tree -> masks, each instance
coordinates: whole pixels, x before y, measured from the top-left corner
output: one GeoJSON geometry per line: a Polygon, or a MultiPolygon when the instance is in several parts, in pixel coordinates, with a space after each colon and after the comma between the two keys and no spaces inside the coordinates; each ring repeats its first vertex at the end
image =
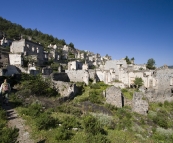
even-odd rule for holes
{"type": "Polygon", "coordinates": [[[127,64],[131,64],[131,62],[129,58],[128,57],[127,55],[125,58],[125,59],[127,63],[127,64]]]}
{"type": "Polygon", "coordinates": [[[133,56],[132,58],[130,59],[134,61],[135,60],[133,56]]]}
{"type": "Polygon", "coordinates": [[[74,44],[72,42],[68,45],[72,48],[74,48],[74,44]]]}
{"type": "Polygon", "coordinates": [[[146,67],[149,69],[154,70],[155,68],[155,60],[153,58],[149,58],[151,59],[148,59],[146,67]]]}
{"type": "Polygon", "coordinates": [[[134,81],[134,83],[136,86],[138,88],[143,85],[143,82],[142,78],[140,78],[136,77],[134,81]]]}

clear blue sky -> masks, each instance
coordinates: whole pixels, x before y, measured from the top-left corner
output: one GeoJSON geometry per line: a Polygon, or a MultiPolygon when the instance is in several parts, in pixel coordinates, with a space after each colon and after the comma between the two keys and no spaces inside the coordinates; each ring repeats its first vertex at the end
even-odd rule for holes
{"type": "Polygon", "coordinates": [[[44,33],[52,35],[60,39],[64,39],[68,45],[71,41],[77,49],[88,50],[95,53],[99,53],[103,56],[107,54],[113,57],[111,59],[120,59],[126,56],[130,58],[135,57],[135,63],[140,64],[147,63],[147,59],[153,58],[156,62],[156,67],[161,66],[164,64],[173,65],[173,0],[0,0],[0,16],[10,21],[21,25],[26,28],[37,29],[44,33]]]}

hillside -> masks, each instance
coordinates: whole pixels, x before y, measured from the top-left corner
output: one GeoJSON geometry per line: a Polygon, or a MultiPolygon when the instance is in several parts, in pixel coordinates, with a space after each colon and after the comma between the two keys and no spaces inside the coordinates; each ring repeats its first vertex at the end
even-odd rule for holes
{"type": "MultiPolygon", "coordinates": [[[[122,102],[121,108],[115,104],[108,104],[106,96],[111,96],[105,90],[112,85],[105,84],[104,80],[96,80],[96,70],[91,70],[93,78],[89,78],[89,74],[87,74],[87,85],[83,79],[84,74],[76,72],[78,67],[76,65],[75,69],[71,68],[72,74],[68,74],[73,76],[75,71],[75,80],[67,80],[69,87],[64,84],[56,84],[52,81],[51,77],[42,79],[44,78],[40,75],[33,75],[21,73],[20,77],[15,78],[14,76],[7,77],[13,89],[10,96],[10,103],[12,106],[18,113],[20,117],[26,120],[26,125],[31,128],[30,132],[32,139],[38,143],[58,143],[56,142],[65,143],[81,143],[81,141],[85,143],[122,143],[126,142],[130,143],[139,142],[164,142],[169,143],[173,142],[173,102],[165,100],[162,102],[148,101],[145,96],[141,96],[142,100],[148,103],[146,114],[138,114],[132,110],[132,101],[135,94],[140,92],[138,86],[131,88],[125,88],[121,89],[117,86],[122,102]],[[75,95],[70,97],[70,94],[75,91],[75,95]],[[76,77],[81,77],[77,81],[76,77]],[[61,91],[65,93],[61,95],[61,91]]],[[[36,29],[24,28],[20,25],[12,23],[11,22],[0,17],[0,38],[2,38],[4,34],[6,38],[18,40],[22,37],[31,40],[37,44],[40,43],[44,46],[44,50],[52,51],[48,47],[50,44],[59,46],[70,45],[70,50],[64,53],[68,55],[69,59],[61,59],[54,63],[53,59],[49,59],[46,64],[50,66],[57,74],[57,81],[59,81],[59,77],[62,78],[66,77],[66,73],[58,73],[58,68],[62,66],[62,62],[65,65],[63,70],[67,68],[67,63],[71,60],[79,60],[78,56],[76,57],[72,52],[71,48],[75,50],[74,43],[66,44],[65,40],[60,40],[51,35],[45,34],[36,29]]],[[[2,118],[0,129],[0,142],[8,142],[6,138],[10,138],[10,142],[15,142],[17,134],[17,130],[7,128],[7,121],[5,117],[5,112],[0,108],[0,115],[2,118]],[[3,130],[7,132],[5,139],[1,137],[3,130]],[[12,139],[15,134],[15,140],[12,139]]],[[[9,47],[5,48],[1,47],[0,50],[4,56],[1,58],[0,62],[4,64],[7,60],[9,51],[9,47]]],[[[97,60],[102,63],[100,54],[93,55],[90,58],[92,57],[93,63],[97,60]]],[[[126,55],[126,60],[122,61],[126,64],[127,60],[129,64],[131,64],[130,60],[126,55]]],[[[86,53],[83,51],[83,56],[82,63],[86,62],[84,57],[86,53]]],[[[169,73],[168,72],[163,76],[167,83],[169,77],[164,76],[169,73]]],[[[133,73],[141,72],[143,76],[147,77],[142,70],[133,73]]],[[[63,53],[62,49],[57,49],[60,55],[63,53]]],[[[139,105],[137,101],[137,106],[143,108],[143,102],[139,105]]],[[[105,77],[104,72],[100,71],[101,77],[105,77]]],[[[121,83],[119,80],[112,79],[114,82],[121,83]]],[[[118,98],[110,98],[109,100],[115,101],[118,98]]],[[[29,60],[24,58],[27,62],[26,67],[28,66],[29,60]]],[[[114,71],[110,75],[116,74],[114,71]]],[[[117,94],[115,90],[112,92],[117,94]]],[[[3,75],[1,79],[5,78],[3,75]]],[[[140,98],[138,95],[136,98],[140,98]]],[[[103,64],[107,61],[105,60],[103,64]]]]}
{"type": "MultiPolygon", "coordinates": [[[[18,40],[22,37],[27,39],[31,39],[33,42],[37,42],[42,44],[45,48],[46,47],[50,44],[56,44],[57,46],[68,45],[65,41],[64,39],[58,39],[57,37],[53,37],[52,35],[42,33],[42,32],[36,29],[26,28],[25,28],[18,24],[13,23],[1,17],[0,18],[0,39],[3,34],[6,38],[18,40]],[[2,35],[1,34],[2,31],[2,35]]],[[[74,47],[73,43],[69,43],[70,46],[74,48],[74,47]]]]}
{"type": "MultiPolygon", "coordinates": [[[[79,88],[81,89],[77,96],[73,99],[67,100],[59,100],[60,98],[57,92],[50,88],[49,80],[43,81],[41,78],[24,75],[22,75],[22,81],[14,86],[15,92],[11,94],[10,101],[18,112],[21,117],[26,120],[26,123],[31,129],[30,133],[33,140],[37,142],[52,143],[81,143],[81,141],[84,143],[120,143],[149,142],[156,143],[158,142],[173,143],[173,123],[172,119],[173,115],[173,102],[155,103],[150,103],[148,115],[141,115],[131,111],[131,106],[126,106],[121,109],[105,103],[105,99],[102,95],[103,91],[109,86],[101,82],[94,84],[90,83],[87,87],[84,83],[76,83],[79,88]]],[[[135,92],[131,90],[130,92],[135,92]]]]}

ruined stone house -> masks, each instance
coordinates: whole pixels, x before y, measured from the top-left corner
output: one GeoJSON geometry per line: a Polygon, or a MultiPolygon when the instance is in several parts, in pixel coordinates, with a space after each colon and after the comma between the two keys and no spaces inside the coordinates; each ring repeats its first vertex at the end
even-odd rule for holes
{"type": "MultiPolygon", "coordinates": [[[[36,61],[38,66],[44,65],[43,64],[46,59],[44,54],[44,50],[43,46],[39,44],[25,39],[22,39],[18,41],[13,41],[11,46],[10,47],[10,52],[13,54],[17,54],[22,55],[17,58],[21,57],[21,61],[23,60],[22,57],[22,56],[26,57],[29,56],[34,60],[36,61]]],[[[13,58],[16,56],[11,56],[10,62],[13,63],[11,62],[16,59],[13,58]]]]}

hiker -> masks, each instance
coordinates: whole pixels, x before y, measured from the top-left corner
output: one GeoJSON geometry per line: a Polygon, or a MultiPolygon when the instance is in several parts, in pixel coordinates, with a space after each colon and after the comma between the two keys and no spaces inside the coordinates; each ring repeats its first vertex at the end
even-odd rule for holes
{"type": "Polygon", "coordinates": [[[3,102],[4,104],[8,105],[8,100],[9,94],[11,90],[10,84],[8,82],[7,84],[7,79],[4,79],[4,81],[1,85],[0,90],[1,96],[2,94],[3,102]]]}

